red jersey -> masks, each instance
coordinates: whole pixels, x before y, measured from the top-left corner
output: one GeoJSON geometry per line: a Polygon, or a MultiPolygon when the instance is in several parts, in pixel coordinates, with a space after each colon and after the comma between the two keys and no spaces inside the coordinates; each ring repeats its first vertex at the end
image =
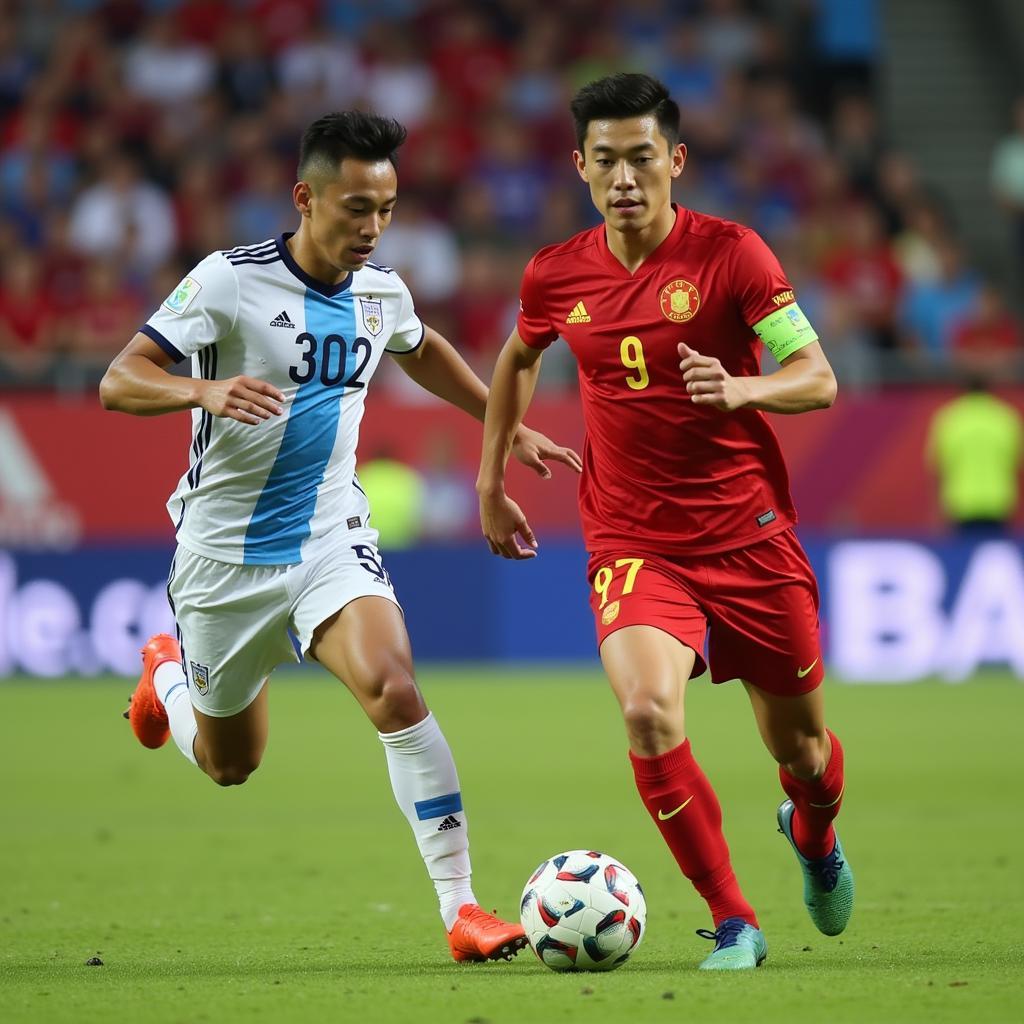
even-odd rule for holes
{"type": "Polygon", "coordinates": [[[748,408],[730,412],[691,403],[679,366],[678,342],[719,360],[733,376],[760,375],[760,341],[751,326],[794,302],[793,290],[776,258],[755,232],[735,223],[676,207],[676,221],[669,235],[633,274],[610,253],[603,224],[535,254],[523,274],[518,332],[525,344],[541,349],[563,336],[577,359],[586,433],[579,496],[583,532],[588,551],[623,550],[652,553],[706,554],[740,548],[779,533],[797,522],[778,438],[762,412],[748,408]]]}

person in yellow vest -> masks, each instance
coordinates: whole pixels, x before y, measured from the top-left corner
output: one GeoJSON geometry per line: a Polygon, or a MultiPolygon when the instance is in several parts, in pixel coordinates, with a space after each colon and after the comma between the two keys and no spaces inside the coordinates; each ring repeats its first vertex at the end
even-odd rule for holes
{"type": "Polygon", "coordinates": [[[1019,475],[1024,455],[1024,418],[1019,410],[991,393],[985,380],[979,376],[970,381],[968,391],[941,406],[932,417],[927,442],[927,459],[938,476],[940,503],[947,521],[964,533],[1003,532],[1010,524],[1019,500],[1019,475]]]}
{"type": "Polygon", "coordinates": [[[390,453],[382,451],[373,458],[358,467],[358,481],[368,497],[371,510],[370,525],[379,532],[378,546],[382,550],[407,549],[416,543],[422,532],[425,483],[421,474],[414,468],[392,457],[390,453]]]}

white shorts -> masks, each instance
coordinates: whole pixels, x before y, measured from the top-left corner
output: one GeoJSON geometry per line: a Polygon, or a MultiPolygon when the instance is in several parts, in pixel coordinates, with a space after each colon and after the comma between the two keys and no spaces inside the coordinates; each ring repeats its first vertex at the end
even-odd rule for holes
{"type": "Polygon", "coordinates": [[[256,698],[264,682],[278,664],[299,661],[288,631],[295,633],[303,655],[307,654],[316,628],[356,598],[375,595],[399,604],[376,546],[377,535],[375,530],[359,530],[346,533],[346,544],[326,546],[301,564],[280,566],[240,565],[211,560],[179,545],[171,567],[167,591],[178,628],[191,701],[202,714],[224,718],[241,712],[256,698]]]}

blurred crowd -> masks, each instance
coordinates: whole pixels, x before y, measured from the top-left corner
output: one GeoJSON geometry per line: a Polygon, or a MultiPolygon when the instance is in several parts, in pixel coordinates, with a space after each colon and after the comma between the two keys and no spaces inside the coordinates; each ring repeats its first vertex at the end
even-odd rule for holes
{"type": "MultiPolygon", "coordinates": [[[[302,127],[325,111],[358,105],[399,119],[410,131],[400,157],[400,202],[376,257],[405,275],[423,318],[450,337],[485,377],[514,320],[521,269],[535,250],[593,224],[596,216],[569,160],[574,143],[567,103],[575,88],[596,77],[620,70],[645,70],[663,79],[683,108],[683,136],[690,154],[676,197],[683,205],[750,224],[774,246],[847,386],[871,388],[888,379],[935,378],[966,362],[1004,373],[1020,371],[1021,327],[999,289],[975,270],[944,202],[913,162],[884,136],[875,88],[882,33],[874,0],[631,0],[629,4],[581,0],[369,0],[335,3],[324,0],[0,0],[0,384],[85,389],[193,264],[212,250],[258,241],[296,227],[290,192],[302,127]]],[[[1024,112],[1017,147],[1003,159],[999,187],[1019,185],[1017,214],[1024,210],[1024,112]]],[[[571,386],[572,368],[553,350],[546,385],[571,386]]]]}

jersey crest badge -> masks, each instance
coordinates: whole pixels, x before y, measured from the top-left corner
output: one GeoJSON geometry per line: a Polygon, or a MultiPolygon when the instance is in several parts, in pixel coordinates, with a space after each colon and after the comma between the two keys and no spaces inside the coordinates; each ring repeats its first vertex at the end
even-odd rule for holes
{"type": "Polygon", "coordinates": [[[681,323],[691,320],[696,314],[700,305],[700,297],[695,285],[683,279],[675,279],[661,289],[659,298],[661,309],[665,317],[674,322],[681,323]]]}
{"type": "Polygon", "coordinates": [[[202,288],[202,284],[187,275],[164,301],[163,306],[173,313],[183,316],[202,288]]]}
{"type": "Polygon", "coordinates": [[[602,612],[602,624],[606,626],[611,624],[615,621],[619,614],[620,608],[620,602],[616,600],[607,605],[602,612]]]}
{"type": "Polygon", "coordinates": [[[201,695],[206,695],[209,689],[209,667],[193,661],[190,661],[190,665],[193,684],[197,692],[201,695]]]}
{"type": "Polygon", "coordinates": [[[382,309],[381,300],[376,300],[360,298],[363,322],[369,334],[374,337],[379,336],[383,328],[382,309]]]}

